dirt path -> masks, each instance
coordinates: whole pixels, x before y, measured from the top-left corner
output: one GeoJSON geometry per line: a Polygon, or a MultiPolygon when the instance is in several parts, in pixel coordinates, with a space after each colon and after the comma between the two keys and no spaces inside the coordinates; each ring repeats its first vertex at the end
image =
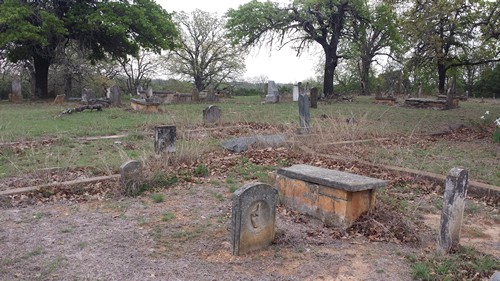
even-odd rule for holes
{"type": "Polygon", "coordinates": [[[187,187],[178,187],[163,191],[165,202],[155,203],[147,196],[131,199],[111,199],[70,204],[58,203],[6,208],[0,210],[0,276],[5,280],[405,280],[410,279],[409,267],[403,253],[415,252],[416,248],[390,243],[371,243],[364,237],[335,238],[330,235],[331,230],[314,220],[304,217],[298,220],[280,211],[277,218],[277,242],[267,250],[239,257],[230,255],[229,233],[231,196],[227,191],[212,185],[195,185],[187,187]]]}

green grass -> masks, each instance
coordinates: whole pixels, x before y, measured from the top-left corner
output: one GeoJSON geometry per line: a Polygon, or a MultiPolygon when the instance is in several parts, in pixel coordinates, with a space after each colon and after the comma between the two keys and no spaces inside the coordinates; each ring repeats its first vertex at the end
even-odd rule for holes
{"type": "Polygon", "coordinates": [[[161,220],[165,222],[171,221],[171,220],[175,218],[175,214],[173,213],[168,212],[166,214],[165,212],[162,216],[162,219],[161,220]]]}
{"type": "Polygon", "coordinates": [[[156,194],[151,194],[150,196],[154,203],[159,203],[164,202],[164,196],[163,194],[155,193],[156,194]]]}
{"type": "MultiPolygon", "coordinates": [[[[198,159],[203,152],[219,149],[219,139],[214,138],[198,139],[183,139],[182,134],[185,130],[202,124],[202,111],[208,104],[183,104],[163,105],[164,113],[152,114],[132,112],[123,108],[106,108],[101,112],[82,112],[55,118],[65,107],[73,107],[78,105],[56,106],[49,103],[13,104],[0,101],[0,142],[53,139],[50,143],[43,144],[0,147],[0,178],[26,174],[42,168],[59,167],[87,167],[101,173],[116,173],[122,162],[131,159],[146,159],[154,154],[151,136],[155,125],[174,124],[178,127],[177,155],[198,159]],[[115,140],[80,141],[75,138],[81,137],[110,135],[123,134],[129,135],[119,140],[122,144],[115,144],[115,140]]],[[[357,97],[353,103],[321,104],[318,109],[311,110],[311,123],[318,142],[327,142],[378,137],[407,136],[430,133],[456,123],[477,124],[479,118],[488,109],[491,116],[500,117],[500,110],[497,104],[468,101],[461,104],[459,109],[443,111],[384,106],[373,104],[373,97],[357,97]],[[352,117],[356,122],[350,125],[344,121],[352,117]]],[[[471,179],[484,181],[491,184],[500,185],[500,172],[496,168],[498,161],[496,146],[483,142],[452,142],[438,141],[426,147],[415,144],[385,147],[377,143],[367,147],[366,154],[355,156],[365,160],[445,174],[454,166],[467,167],[471,179]]],[[[245,122],[269,123],[283,126],[292,131],[298,126],[297,104],[290,102],[275,104],[260,104],[260,97],[235,97],[217,105],[222,109],[224,122],[228,125],[245,122]]],[[[267,181],[267,171],[276,167],[261,167],[261,165],[242,163],[233,174],[237,179],[267,181]]],[[[164,176],[156,179],[159,186],[169,186],[176,183],[173,177],[164,176]]],[[[208,174],[206,167],[198,166],[192,175],[203,176],[208,174]]],[[[279,158],[277,166],[286,166],[291,163],[279,158]]]]}

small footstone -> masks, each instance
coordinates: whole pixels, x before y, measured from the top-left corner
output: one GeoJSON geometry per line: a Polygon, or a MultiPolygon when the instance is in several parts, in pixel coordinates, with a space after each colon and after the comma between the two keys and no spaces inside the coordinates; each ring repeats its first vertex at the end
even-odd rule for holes
{"type": "Polygon", "coordinates": [[[121,177],[120,180],[122,191],[125,195],[133,196],[138,194],[140,190],[140,187],[142,183],[142,166],[141,162],[134,160],[129,160],[121,165],[120,169],[120,173],[121,177]]]}
{"type": "Polygon", "coordinates": [[[234,193],[232,209],[232,220],[231,224],[232,228],[231,238],[232,252],[233,255],[241,255],[253,251],[265,248],[271,244],[275,236],[275,221],[277,194],[277,190],[266,184],[260,183],[251,183],[243,186],[234,193]]]}

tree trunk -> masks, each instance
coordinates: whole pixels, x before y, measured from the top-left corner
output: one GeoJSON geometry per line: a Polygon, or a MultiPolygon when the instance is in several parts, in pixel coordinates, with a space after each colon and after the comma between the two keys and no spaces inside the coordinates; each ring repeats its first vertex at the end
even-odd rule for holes
{"type": "Polygon", "coordinates": [[[360,83],[361,89],[360,95],[370,95],[369,74],[371,62],[372,57],[371,59],[369,56],[363,56],[361,57],[360,76],[360,83]]]}
{"type": "Polygon", "coordinates": [[[55,94],[49,95],[48,88],[48,76],[50,64],[50,59],[41,56],[35,55],[34,58],[35,80],[35,95],[41,99],[54,98],[55,94]]]}
{"type": "Polygon", "coordinates": [[[444,64],[440,63],[438,63],[438,90],[440,95],[444,95],[446,94],[445,89],[446,73],[446,69],[444,64]]]}
{"type": "Polygon", "coordinates": [[[325,98],[329,99],[334,97],[333,81],[334,79],[334,72],[337,65],[338,59],[336,56],[335,51],[330,49],[324,48],[325,54],[324,78],[324,80],[323,84],[325,97],[325,98]]]}

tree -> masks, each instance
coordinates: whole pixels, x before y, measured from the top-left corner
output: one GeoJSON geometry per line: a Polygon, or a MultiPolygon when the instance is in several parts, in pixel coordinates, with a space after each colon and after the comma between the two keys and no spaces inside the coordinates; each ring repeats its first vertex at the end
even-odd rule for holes
{"type": "Polygon", "coordinates": [[[177,32],[169,14],[152,0],[136,0],[132,3],[125,1],[87,0],[66,0],[32,1],[5,0],[0,2],[0,48],[7,51],[9,60],[14,62],[21,61],[32,61],[35,80],[36,95],[41,98],[49,98],[48,82],[49,67],[53,64],[56,54],[63,50],[70,41],[74,40],[78,42],[80,47],[85,49],[90,50],[88,58],[93,62],[109,57],[113,59],[125,57],[129,54],[136,54],[141,47],[158,53],[162,49],[173,49],[177,32]]]}
{"type": "Polygon", "coordinates": [[[325,55],[323,84],[325,96],[329,98],[334,97],[333,84],[334,72],[342,55],[338,54],[339,43],[343,38],[345,31],[345,24],[347,17],[355,15],[362,1],[354,0],[297,0],[290,4],[282,7],[278,3],[268,2],[259,2],[255,0],[240,6],[237,10],[231,9],[227,12],[228,20],[227,27],[230,31],[229,35],[234,44],[241,44],[246,47],[259,46],[265,43],[272,45],[277,42],[280,48],[289,43],[295,44],[294,47],[298,55],[312,43],[315,42],[321,46],[325,55]]]}
{"type": "Polygon", "coordinates": [[[494,20],[498,21],[499,4],[477,0],[468,1],[462,0],[415,0],[406,14],[405,32],[415,44],[413,59],[422,64],[430,64],[434,66],[437,72],[438,80],[438,90],[440,94],[445,94],[445,87],[447,76],[447,71],[453,68],[481,64],[489,62],[500,61],[500,47],[498,43],[498,39],[495,35],[497,31],[490,24],[494,20]]]}
{"type": "Polygon", "coordinates": [[[118,59],[121,68],[127,77],[126,85],[129,93],[133,94],[137,93],[137,88],[141,85],[147,87],[155,74],[160,73],[164,65],[164,58],[157,56],[150,52],[144,51],[146,50],[141,50],[138,55],[134,56],[130,56],[126,58],[118,59]]]}
{"type": "Polygon", "coordinates": [[[359,58],[359,65],[360,95],[370,95],[370,83],[369,79],[371,64],[375,61],[375,57],[383,55],[393,57],[393,52],[399,52],[402,44],[397,27],[398,20],[393,6],[388,2],[382,2],[373,4],[366,1],[362,8],[361,12],[357,16],[352,18],[352,42],[349,46],[352,53],[353,50],[359,58]]]}
{"type": "Polygon", "coordinates": [[[202,91],[209,87],[215,89],[222,83],[237,78],[245,69],[241,48],[233,47],[225,37],[225,21],[213,14],[199,10],[195,10],[189,15],[183,12],[176,14],[174,19],[180,32],[180,37],[179,41],[180,48],[174,50],[168,67],[171,72],[192,79],[197,90],[202,91]]]}

